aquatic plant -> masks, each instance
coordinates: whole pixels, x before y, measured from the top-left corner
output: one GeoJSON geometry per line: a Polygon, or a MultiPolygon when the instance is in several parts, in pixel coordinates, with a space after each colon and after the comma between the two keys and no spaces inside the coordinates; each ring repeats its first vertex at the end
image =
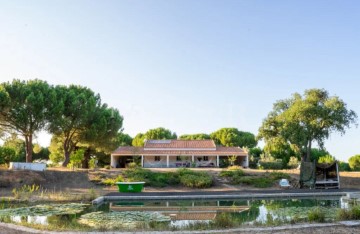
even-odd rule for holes
{"type": "Polygon", "coordinates": [[[135,211],[113,212],[105,213],[101,211],[97,212],[94,212],[82,215],[78,221],[79,223],[87,225],[96,228],[104,228],[105,223],[107,229],[112,229],[121,228],[130,229],[143,226],[152,222],[169,222],[171,221],[170,217],[161,214],[157,212],[147,212],[135,211]]]}
{"type": "Polygon", "coordinates": [[[325,214],[324,210],[323,210],[318,207],[317,207],[313,209],[308,212],[308,220],[311,222],[325,222],[325,214]]]}
{"type": "Polygon", "coordinates": [[[355,205],[357,206],[354,206],[349,209],[339,209],[336,213],[336,219],[339,220],[359,220],[360,218],[360,207],[359,205],[355,205]]]}
{"type": "Polygon", "coordinates": [[[77,214],[82,212],[89,205],[87,204],[75,203],[72,203],[68,204],[48,204],[25,207],[17,208],[4,209],[0,210],[0,217],[3,216],[49,216],[56,215],[73,214],[77,214]]]}

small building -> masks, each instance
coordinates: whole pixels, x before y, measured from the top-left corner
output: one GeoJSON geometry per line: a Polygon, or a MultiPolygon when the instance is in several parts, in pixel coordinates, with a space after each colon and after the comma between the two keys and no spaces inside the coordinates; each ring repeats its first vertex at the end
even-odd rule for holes
{"type": "Polygon", "coordinates": [[[130,162],[137,160],[141,161],[141,166],[145,168],[160,168],[183,167],[219,167],[221,161],[226,161],[230,158],[234,161],[234,165],[238,165],[244,167],[248,167],[248,152],[239,147],[229,147],[217,146],[213,140],[147,140],[143,147],[122,146],[115,150],[111,155],[111,166],[114,168],[123,168],[130,162]]]}

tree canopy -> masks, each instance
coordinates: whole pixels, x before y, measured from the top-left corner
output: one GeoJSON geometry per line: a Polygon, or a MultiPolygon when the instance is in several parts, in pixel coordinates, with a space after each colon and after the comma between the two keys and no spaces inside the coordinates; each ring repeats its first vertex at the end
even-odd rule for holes
{"type": "Polygon", "coordinates": [[[177,136],[175,132],[171,132],[171,130],[163,128],[164,127],[161,127],[157,128],[148,130],[145,134],[141,133],[138,133],[134,138],[132,142],[132,145],[135,146],[143,146],[146,139],[147,140],[154,139],[154,140],[173,139],[177,139],[177,136]]]}
{"type": "MultiPolygon", "coordinates": [[[[119,113],[117,109],[110,108],[105,104],[101,104],[101,99],[99,94],[95,94],[90,88],[74,85],[68,86],[56,86],[55,89],[57,98],[58,106],[53,109],[48,128],[50,132],[57,136],[57,140],[61,139],[62,143],[62,149],[64,153],[64,159],[63,166],[67,166],[69,162],[71,153],[80,145],[87,148],[86,157],[89,156],[90,148],[95,149],[108,151],[113,150],[116,146],[113,144],[118,133],[122,126],[123,118],[119,113]]],[[[52,152],[54,157],[57,154],[52,152]]]]}
{"type": "Polygon", "coordinates": [[[240,131],[236,128],[222,128],[210,134],[211,139],[212,139],[218,144],[225,146],[235,146],[252,148],[256,146],[258,144],[253,133],[240,131]]]}
{"type": "Polygon", "coordinates": [[[179,139],[184,140],[203,140],[210,139],[210,135],[204,133],[200,133],[198,134],[185,134],[180,136],[179,139]]]}
{"type": "Polygon", "coordinates": [[[274,103],[273,109],[264,120],[259,130],[258,139],[264,139],[267,147],[280,148],[289,145],[294,151],[302,155],[303,160],[307,161],[310,160],[311,150],[312,145],[315,141],[322,149],[325,141],[329,137],[332,132],[339,132],[343,135],[349,126],[357,122],[357,116],[354,111],[347,109],[345,102],[336,96],[330,96],[326,90],[322,89],[311,89],[305,91],[303,96],[297,93],[293,94],[291,98],[278,101],[274,103]]]}
{"type": "Polygon", "coordinates": [[[26,147],[26,162],[32,162],[33,145],[32,143],[34,134],[43,129],[47,123],[49,113],[56,102],[56,98],[55,94],[49,85],[45,81],[37,80],[22,81],[15,79],[11,82],[5,82],[0,85],[0,124],[6,132],[14,132],[24,137],[26,147]]]}

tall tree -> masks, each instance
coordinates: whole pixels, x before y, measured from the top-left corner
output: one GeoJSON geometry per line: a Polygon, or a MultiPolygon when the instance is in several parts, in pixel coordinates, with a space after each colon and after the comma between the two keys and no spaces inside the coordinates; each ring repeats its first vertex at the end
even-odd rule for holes
{"type": "Polygon", "coordinates": [[[121,129],[123,121],[123,117],[120,115],[118,110],[113,108],[108,108],[106,104],[101,105],[103,106],[97,108],[89,120],[88,128],[85,129],[77,134],[77,138],[79,139],[79,144],[85,146],[84,159],[82,165],[83,168],[88,168],[89,164],[90,156],[92,152],[100,151],[104,152],[109,153],[114,150],[117,146],[118,141],[118,134],[121,129]]]}
{"type": "Polygon", "coordinates": [[[26,162],[32,162],[33,145],[32,143],[34,134],[44,128],[47,122],[49,110],[53,104],[56,103],[56,98],[55,94],[48,84],[44,81],[38,80],[23,81],[14,79],[12,82],[5,82],[0,85],[0,124],[6,131],[15,132],[24,137],[26,146],[26,162]]]}
{"type": "Polygon", "coordinates": [[[118,133],[117,138],[117,146],[131,146],[132,144],[133,138],[129,135],[125,133],[122,131],[118,133]]]}
{"type": "Polygon", "coordinates": [[[145,134],[141,133],[138,133],[133,140],[132,143],[133,146],[142,146],[144,145],[144,141],[147,140],[154,139],[154,140],[173,139],[177,139],[177,136],[175,132],[172,132],[168,129],[162,128],[164,127],[161,127],[157,128],[148,130],[145,134]]]}
{"type": "Polygon", "coordinates": [[[80,140],[79,134],[91,127],[91,120],[95,114],[97,108],[100,108],[101,104],[100,96],[88,88],[75,85],[70,85],[69,87],[63,86],[55,86],[57,101],[59,104],[58,108],[53,108],[51,115],[49,127],[49,131],[56,136],[61,136],[63,145],[62,149],[64,152],[64,159],[63,166],[67,166],[70,160],[70,155],[80,140]]]}
{"type": "Polygon", "coordinates": [[[310,160],[311,150],[312,145],[315,141],[322,149],[325,141],[332,132],[339,132],[344,135],[346,129],[357,122],[357,116],[354,111],[347,109],[345,102],[336,96],[330,96],[326,90],[322,89],[311,89],[305,91],[303,96],[297,93],[293,94],[292,98],[278,101],[274,104],[273,109],[264,121],[259,129],[258,139],[264,139],[266,143],[271,145],[282,144],[289,144],[294,151],[300,153],[304,161],[310,160]]]}
{"type": "Polygon", "coordinates": [[[211,139],[212,139],[218,144],[220,144],[224,146],[235,146],[252,148],[256,146],[258,144],[253,133],[240,131],[236,128],[222,128],[210,134],[211,139]]]}
{"type": "Polygon", "coordinates": [[[186,140],[203,140],[210,139],[210,135],[204,133],[200,133],[198,134],[185,134],[180,136],[179,139],[186,140]]]}

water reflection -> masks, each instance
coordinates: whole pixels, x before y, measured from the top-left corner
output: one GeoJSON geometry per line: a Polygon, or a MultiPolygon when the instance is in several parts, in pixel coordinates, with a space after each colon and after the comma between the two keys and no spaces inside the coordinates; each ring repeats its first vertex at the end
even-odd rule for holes
{"type": "MultiPolygon", "coordinates": [[[[6,218],[12,222],[19,223],[27,222],[28,223],[47,226],[68,226],[75,223],[80,226],[87,224],[79,223],[79,218],[84,214],[88,214],[101,211],[101,213],[106,214],[113,213],[117,217],[126,212],[134,214],[130,220],[125,214],[123,222],[134,223],[141,221],[141,214],[148,213],[158,213],[166,217],[168,221],[161,224],[170,228],[175,227],[180,228],[201,223],[206,225],[229,220],[239,225],[242,224],[265,223],[270,219],[274,220],[276,219],[289,220],[295,217],[299,219],[307,217],[308,211],[313,207],[320,207],[326,210],[327,215],[332,215],[336,213],[334,209],[349,207],[349,200],[337,197],[325,198],[288,199],[228,200],[177,200],[137,201],[119,201],[106,203],[98,207],[91,207],[79,214],[51,215],[37,215],[29,213],[29,216],[14,215],[6,217],[0,215],[0,221],[6,218]]],[[[144,229],[157,228],[150,221],[142,220],[144,229]]],[[[100,221],[102,225],[111,230],[111,225],[104,221],[100,221]]],[[[95,213],[94,218],[99,220],[99,216],[95,213]]]]}

